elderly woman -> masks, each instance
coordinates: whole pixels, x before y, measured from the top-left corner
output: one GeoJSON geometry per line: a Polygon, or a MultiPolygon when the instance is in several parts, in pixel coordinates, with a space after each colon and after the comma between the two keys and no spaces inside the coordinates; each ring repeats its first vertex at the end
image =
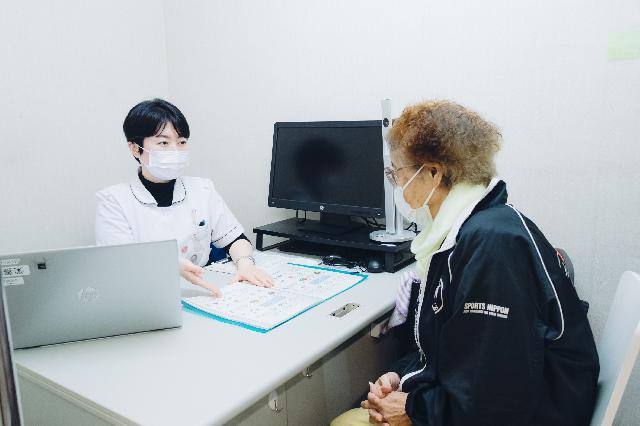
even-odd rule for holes
{"type": "Polygon", "coordinates": [[[415,311],[409,313],[415,344],[414,350],[374,383],[361,409],[352,410],[333,420],[335,425],[364,423],[438,425],[588,425],[594,404],[599,367],[593,336],[583,307],[571,282],[566,275],[563,260],[535,224],[507,202],[506,184],[495,177],[494,157],[499,148],[500,135],[497,128],[477,114],[451,102],[435,101],[407,107],[391,129],[389,137],[393,167],[386,174],[397,187],[398,206],[403,214],[422,223],[423,229],[411,245],[417,261],[417,274],[421,282],[411,296],[415,311]]]}

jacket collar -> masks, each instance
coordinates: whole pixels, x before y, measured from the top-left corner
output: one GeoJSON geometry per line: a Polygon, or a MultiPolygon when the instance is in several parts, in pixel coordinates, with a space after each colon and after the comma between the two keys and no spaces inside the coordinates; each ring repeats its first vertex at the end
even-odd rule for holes
{"type": "MultiPolygon", "coordinates": [[[[129,186],[133,196],[142,204],[147,205],[157,205],[157,202],[148,190],[144,187],[139,178],[131,182],[129,186]]],[[[176,183],[174,186],[173,198],[172,205],[184,201],[186,194],[186,189],[182,178],[176,178],[176,183]]]]}
{"type": "Polygon", "coordinates": [[[447,236],[443,242],[440,249],[435,253],[446,251],[455,246],[456,240],[461,227],[471,215],[478,211],[501,204],[506,204],[507,200],[507,195],[506,184],[501,178],[493,178],[487,187],[481,199],[476,203],[472,204],[463,210],[457,218],[447,236]]]}

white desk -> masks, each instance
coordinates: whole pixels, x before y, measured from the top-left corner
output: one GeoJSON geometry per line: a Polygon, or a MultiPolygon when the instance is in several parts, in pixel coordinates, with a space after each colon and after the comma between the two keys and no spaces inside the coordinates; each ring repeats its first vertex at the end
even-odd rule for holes
{"type": "MultiPolygon", "coordinates": [[[[156,425],[175,424],[187,425],[204,424],[219,424],[229,421],[366,327],[373,321],[393,308],[399,274],[370,274],[366,281],[267,333],[262,334],[186,312],[182,328],[16,351],[15,357],[21,384],[25,391],[39,387],[109,423],[156,425]],[[339,319],[328,314],[349,302],[361,304],[360,308],[339,319]]],[[[200,291],[191,286],[183,289],[183,296],[190,296],[200,291]]],[[[38,401],[22,401],[27,409],[38,401]]],[[[221,276],[220,283],[229,278],[221,276]]]]}

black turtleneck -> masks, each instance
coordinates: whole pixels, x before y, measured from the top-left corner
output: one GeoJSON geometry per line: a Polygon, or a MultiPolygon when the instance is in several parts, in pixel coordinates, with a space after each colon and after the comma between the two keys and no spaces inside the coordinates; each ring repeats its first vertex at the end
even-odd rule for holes
{"type": "MultiPolygon", "coordinates": [[[[174,179],[168,182],[160,183],[151,182],[144,177],[140,171],[138,175],[141,182],[157,202],[158,207],[167,207],[172,205],[174,188],[176,180],[174,179]]],[[[245,234],[243,233],[224,248],[225,252],[229,255],[229,250],[232,244],[241,239],[249,241],[245,234]]]]}
{"type": "Polygon", "coordinates": [[[175,179],[168,181],[170,182],[158,183],[152,182],[148,180],[143,176],[141,170],[138,175],[141,182],[144,186],[150,193],[157,202],[158,207],[167,207],[172,205],[173,196],[174,188],[176,180],[175,179]]]}

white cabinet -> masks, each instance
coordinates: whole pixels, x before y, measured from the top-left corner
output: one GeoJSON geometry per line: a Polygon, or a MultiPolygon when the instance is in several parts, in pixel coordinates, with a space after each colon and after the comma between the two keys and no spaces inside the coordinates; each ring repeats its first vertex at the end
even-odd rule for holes
{"type": "Polygon", "coordinates": [[[72,425],[95,426],[122,425],[126,423],[122,420],[95,409],[88,404],[70,396],[63,396],[58,392],[41,384],[37,384],[19,374],[19,389],[21,397],[23,424],[27,426],[38,426],[42,425],[53,426],[67,426],[72,425]]]}
{"type": "Polygon", "coordinates": [[[368,390],[368,382],[373,381],[387,370],[396,357],[395,340],[389,337],[375,339],[370,336],[367,328],[331,352],[316,363],[287,382],[284,393],[279,393],[279,399],[283,412],[276,413],[267,406],[267,397],[257,403],[250,409],[233,419],[229,424],[247,426],[259,425],[318,426],[329,424],[331,420],[358,403],[368,390]]]}
{"type": "Polygon", "coordinates": [[[284,387],[273,392],[275,394],[266,396],[257,402],[251,407],[236,417],[231,421],[226,424],[230,426],[234,425],[245,426],[287,426],[287,395],[284,387]],[[277,400],[277,406],[269,404],[270,397],[276,396],[277,400]]]}

